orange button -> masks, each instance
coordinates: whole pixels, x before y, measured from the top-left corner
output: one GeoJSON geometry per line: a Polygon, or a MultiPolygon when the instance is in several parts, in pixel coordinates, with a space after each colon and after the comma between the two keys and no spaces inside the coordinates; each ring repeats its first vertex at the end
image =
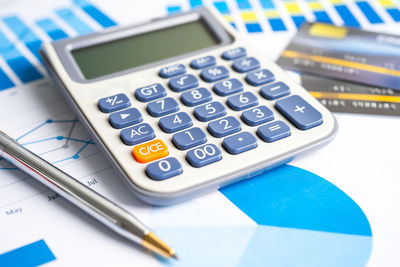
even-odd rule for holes
{"type": "Polygon", "coordinates": [[[161,140],[154,140],[149,142],[138,145],[134,147],[132,153],[135,160],[141,163],[145,163],[159,159],[164,157],[168,155],[169,154],[168,149],[165,143],[161,140]]]}

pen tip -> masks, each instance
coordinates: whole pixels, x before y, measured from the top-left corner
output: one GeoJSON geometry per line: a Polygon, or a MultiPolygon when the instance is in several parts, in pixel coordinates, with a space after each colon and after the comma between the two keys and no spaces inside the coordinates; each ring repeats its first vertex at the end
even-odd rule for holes
{"type": "Polygon", "coordinates": [[[179,258],[175,252],[171,257],[175,259],[175,260],[179,260],[179,258]]]}
{"type": "Polygon", "coordinates": [[[144,236],[142,240],[142,245],[148,249],[158,254],[167,258],[171,258],[171,257],[177,260],[179,259],[175,253],[175,251],[158,238],[154,233],[150,232],[144,236]]]}

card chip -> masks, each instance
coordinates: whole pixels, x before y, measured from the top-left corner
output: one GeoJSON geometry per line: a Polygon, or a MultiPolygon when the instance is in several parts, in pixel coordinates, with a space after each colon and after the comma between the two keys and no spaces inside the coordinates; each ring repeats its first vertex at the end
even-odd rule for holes
{"type": "Polygon", "coordinates": [[[348,29],[343,27],[339,27],[332,25],[319,23],[315,23],[310,27],[309,32],[310,35],[315,36],[328,38],[337,39],[342,39],[346,37],[348,30],[348,29]]]}

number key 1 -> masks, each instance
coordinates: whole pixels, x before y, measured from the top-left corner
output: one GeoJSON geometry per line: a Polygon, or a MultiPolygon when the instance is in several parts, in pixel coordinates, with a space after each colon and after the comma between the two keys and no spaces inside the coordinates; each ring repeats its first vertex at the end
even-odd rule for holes
{"type": "Polygon", "coordinates": [[[173,143],[178,149],[183,150],[189,149],[202,144],[206,142],[207,141],[206,134],[200,128],[196,127],[180,132],[173,135],[172,141],[173,143]]]}

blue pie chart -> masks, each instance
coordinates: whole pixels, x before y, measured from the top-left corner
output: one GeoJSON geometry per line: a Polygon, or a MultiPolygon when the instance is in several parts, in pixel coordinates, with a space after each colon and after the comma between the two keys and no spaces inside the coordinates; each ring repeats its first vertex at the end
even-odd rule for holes
{"type": "Polygon", "coordinates": [[[160,260],[166,266],[298,266],[305,266],[309,267],[318,266],[365,266],[371,253],[372,245],[372,234],[368,219],[358,205],[345,193],[328,181],[308,171],[287,164],[266,173],[221,189],[219,191],[241,211],[254,221],[254,225],[200,226],[160,227],[156,229],[180,254],[182,261],[173,262],[160,260]]]}

